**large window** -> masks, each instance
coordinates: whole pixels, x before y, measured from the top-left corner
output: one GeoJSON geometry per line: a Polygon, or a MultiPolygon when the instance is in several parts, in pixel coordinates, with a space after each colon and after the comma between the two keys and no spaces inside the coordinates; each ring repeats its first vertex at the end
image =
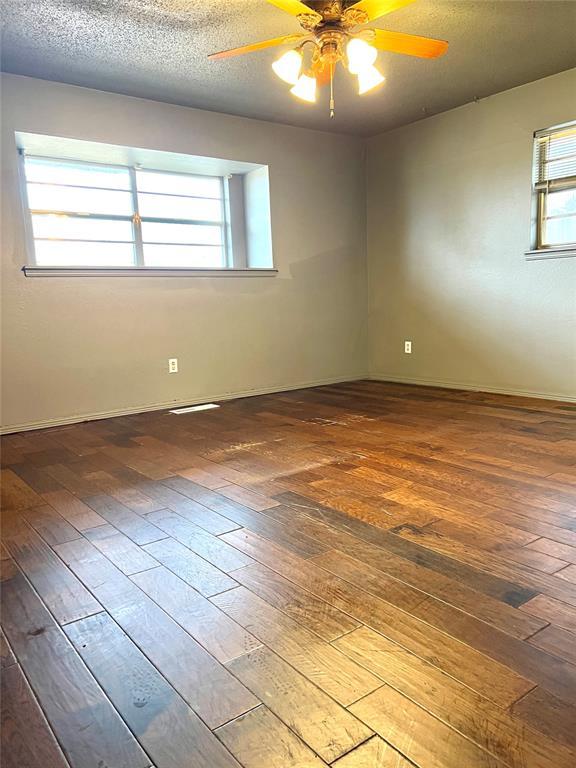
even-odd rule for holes
{"type": "Polygon", "coordinates": [[[235,265],[228,241],[226,180],[222,177],[185,174],[39,157],[24,157],[24,168],[27,203],[30,214],[35,266],[45,267],[226,269],[235,265]]]}
{"type": "Polygon", "coordinates": [[[569,251],[576,249],[576,122],[567,124],[535,133],[535,142],[533,184],[535,204],[535,229],[533,246],[535,250],[554,251],[565,249],[569,251]]]}

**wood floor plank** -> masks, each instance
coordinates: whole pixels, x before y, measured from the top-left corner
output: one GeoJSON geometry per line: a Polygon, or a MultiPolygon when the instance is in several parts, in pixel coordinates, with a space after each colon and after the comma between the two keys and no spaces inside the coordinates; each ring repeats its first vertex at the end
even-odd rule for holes
{"type": "Polygon", "coordinates": [[[11,648],[3,631],[0,628],[0,668],[4,669],[16,664],[16,660],[11,648]]]}
{"type": "Polygon", "coordinates": [[[568,563],[576,564],[576,546],[572,546],[544,538],[540,538],[526,545],[526,549],[535,550],[533,551],[541,552],[559,559],[568,563]]]}
{"type": "Polygon", "coordinates": [[[572,583],[576,584],[576,565],[570,565],[560,570],[556,571],[555,574],[558,578],[563,579],[572,583]]]}
{"type": "Polygon", "coordinates": [[[28,463],[22,460],[21,463],[11,465],[10,469],[15,473],[34,491],[39,494],[49,491],[54,491],[61,490],[62,486],[53,478],[41,468],[28,463]]]}
{"type": "Polygon", "coordinates": [[[106,524],[85,531],[84,536],[125,574],[129,575],[158,566],[158,561],[113,526],[106,524]]]}
{"type": "Polygon", "coordinates": [[[563,701],[539,686],[513,705],[510,712],[527,722],[532,728],[545,734],[552,739],[576,750],[576,730],[574,726],[576,719],[576,707],[563,701]]]}
{"type": "Polygon", "coordinates": [[[148,544],[143,549],[162,564],[191,586],[198,590],[202,595],[209,597],[237,586],[237,582],[180,543],[170,538],[148,544]]]}
{"type": "Polygon", "coordinates": [[[528,602],[521,606],[521,610],[548,621],[554,625],[572,632],[576,632],[576,608],[573,607],[553,598],[543,595],[539,595],[528,602]]]}
{"type": "Polygon", "coordinates": [[[217,735],[242,764],[246,768],[327,768],[327,764],[316,755],[269,710],[262,706],[218,729],[217,735]]]}
{"type": "Polygon", "coordinates": [[[501,768],[504,764],[434,717],[392,688],[385,686],[350,707],[350,711],[358,717],[396,749],[420,768],[501,768]]]}
{"type": "Polygon", "coordinates": [[[278,547],[271,549],[269,543],[248,531],[228,533],[226,538],[254,558],[294,582],[424,659],[433,663],[441,669],[502,706],[507,706],[532,688],[534,683],[458,640],[401,610],[389,603],[327,572],[312,562],[297,558],[278,547]]]}
{"type": "Polygon", "coordinates": [[[152,760],[157,768],[182,768],[189,765],[198,768],[240,768],[239,764],[221,744],[202,721],[107,614],[103,613],[66,626],[66,633],[89,668],[152,760]]]}
{"type": "Polygon", "coordinates": [[[144,545],[165,538],[166,534],[154,526],[140,514],[136,513],[126,506],[115,499],[105,494],[85,498],[84,502],[94,510],[109,523],[127,536],[138,545],[144,545]]]}
{"type": "Polygon", "coordinates": [[[82,618],[102,610],[99,603],[61,561],[39,535],[22,519],[12,519],[4,525],[3,540],[8,551],[26,575],[58,622],[62,624],[82,618]]]}
{"type": "Polygon", "coordinates": [[[3,585],[2,625],[18,659],[72,768],[100,768],[104,765],[122,768],[148,768],[150,763],[61,630],[51,617],[23,576],[8,560],[3,565],[3,585]]]}
{"type": "Polygon", "coordinates": [[[213,597],[212,602],[245,628],[316,685],[345,706],[374,690],[381,685],[381,681],[349,659],[314,634],[283,614],[242,586],[213,597]]]}
{"type": "MultiPolygon", "coordinates": [[[[335,527],[348,532],[360,539],[386,550],[405,559],[457,580],[475,590],[491,596],[513,605],[518,605],[534,596],[536,592],[513,582],[475,568],[403,538],[397,534],[399,530],[410,531],[409,524],[396,529],[396,533],[381,529],[326,506],[315,504],[305,497],[297,494],[281,494],[277,498],[304,509],[308,515],[313,516],[335,527]]],[[[421,536],[420,529],[416,529],[421,536]]]]}
{"type": "Polygon", "coordinates": [[[568,563],[546,554],[523,547],[516,549],[512,549],[506,552],[506,558],[514,562],[521,563],[544,573],[553,574],[566,567],[568,563]]]}
{"type": "Polygon", "coordinates": [[[541,649],[557,656],[576,665],[576,634],[554,626],[548,626],[529,638],[527,642],[541,649]]]}
{"type": "Polygon", "coordinates": [[[131,579],[170,616],[216,659],[222,663],[231,661],[261,646],[260,642],[242,627],[231,619],[208,600],[166,568],[160,567],[134,575],[131,579]]]}
{"type": "Polygon", "coordinates": [[[41,497],[11,469],[2,469],[0,478],[1,502],[1,509],[6,510],[23,509],[34,506],[39,506],[43,503],[41,497]]]}
{"type": "Polygon", "coordinates": [[[432,625],[443,630],[493,659],[527,679],[540,684],[548,690],[566,700],[576,704],[576,668],[564,663],[555,657],[519,640],[514,639],[474,618],[455,611],[451,607],[440,603],[429,604],[423,602],[413,610],[415,614],[432,625]]]}
{"type": "Polygon", "coordinates": [[[258,563],[235,572],[234,577],[238,582],[260,597],[324,639],[330,641],[358,627],[360,623],[335,607],[294,584],[265,566],[258,563]]]}
{"type": "Polygon", "coordinates": [[[62,490],[46,492],[41,495],[44,501],[58,511],[58,513],[80,532],[82,532],[90,528],[105,524],[107,521],[78,498],[73,495],[67,490],[62,490]]]}
{"type": "Polygon", "coordinates": [[[305,742],[308,746],[329,764],[370,737],[373,733],[362,723],[269,649],[262,647],[232,662],[227,666],[269,709],[305,742]]]}
{"type": "Polygon", "coordinates": [[[529,729],[519,720],[513,717],[504,709],[494,707],[491,702],[375,632],[366,628],[361,628],[338,640],[334,644],[353,659],[372,671],[394,688],[439,719],[512,768],[525,768],[526,764],[534,768],[569,768],[573,765],[576,754],[529,729]]]}
{"type": "Polygon", "coordinates": [[[252,559],[232,547],[222,540],[170,510],[163,510],[151,513],[146,516],[153,524],[170,536],[224,572],[229,572],[253,563],[252,559]]]}
{"type": "Polygon", "coordinates": [[[85,580],[105,609],[209,727],[214,728],[249,710],[260,702],[243,686],[198,643],[127,577],[117,569],[86,540],[59,545],[58,551],[80,579],[85,580]]]}
{"type": "Polygon", "coordinates": [[[509,526],[503,526],[493,519],[487,522],[483,519],[470,521],[467,516],[462,519],[458,517],[456,522],[452,520],[453,513],[443,508],[442,512],[445,516],[449,515],[449,519],[440,519],[426,526],[427,529],[455,539],[467,544],[472,543],[476,548],[498,551],[515,547],[521,547],[534,540],[535,535],[509,526]]]}
{"type": "Polygon", "coordinates": [[[215,475],[198,466],[193,466],[186,469],[180,469],[176,474],[191,480],[209,489],[214,490],[229,484],[229,481],[222,477],[215,476],[215,475]]]}
{"type": "Polygon", "coordinates": [[[6,768],[70,768],[19,666],[13,666],[2,673],[0,706],[1,714],[0,748],[2,756],[2,766],[6,768]]]}
{"type": "Polygon", "coordinates": [[[80,537],[81,535],[78,530],[68,523],[58,512],[48,505],[38,507],[34,507],[23,511],[22,515],[49,545],[63,543],[80,537]]]}
{"type": "Polygon", "coordinates": [[[440,552],[445,559],[449,559],[456,563],[462,561],[484,569],[492,574],[498,574],[493,578],[515,578],[519,586],[515,592],[512,604],[518,607],[537,593],[542,593],[550,597],[561,600],[576,607],[576,586],[558,581],[553,575],[538,572],[529,567],[519,563],[509,564],[503,557],[468,547],[445,537],[427,533],[425,529],[415,529],[406,525],[394,530],[397,534],[415,544],[419,549],[440,552]]]}
{"type": "Polygon", "coordinates": [[[563,543],[576,548],[576,532],[555,526],[540,520],[536,520],[508,510],[498,510],[490,515],[502,521],[519,529],[534,533],[558,543],[563,543]]]}
{"type": "Polygon", "coordinates": [[[333,768],[413,768],[414,764],[406,759],[389,744],[379,737],[375,736],[367,742],[333,763],[333,768]]]}
{"type": "MultiPolygon", "coordinates": [[[[96,496],[105,495],[110,500],[114,500],[124,508],[140,515],[163,508],[163,504],[153,500],[138,488],[131,485],[132,480],[130,476],[124,480],[124,469],[120,466],[108,471],[101,471],[89,472],[84,476],[90,481],[94,481],[102,492],[96,496]]],[[[91,506],[89,499],[95,498],[91,496],[82,499],[91,506]]]]}
{"type": "Polygon", "coordinates": [[[178,492],[178,484],[174,482],[174,488],[163,483],[147,482],[140,486],[144,492],[159,503],[165,508],[171,509],[210,533],[217,535],[234,530],[240,526],[231,520],[199,503],[183,494],[178,492]]]}
{"type": "Polygon", "coordinates": [[[311,559],[319,566],[352,583],[409,611],[425,600],[428,596],[432,596],[501,629],[514,637],[525,638],[545,626],[545,621],[531,617],[526,622],[526,615],[506,603],[471,589],[455,580],[421,567],[361,542],[357,541],[349,546],[346,553],[332,551],[311,559]],[[401,584],[408,583],[413,590],[418,589],[414,600],[407,606],[389,597],[394,594],[389,577],[401,584]]]}
{"type": "Polygon", "coordinates": [[[282,545],[296,554],[306,557],[321,553],[327,549],[324,545],[304,535],[292,531],[287,527],[236,502],[230,500],[220,495],[215,491],[208,490],[184,478],[167,478],[162,482],[185,494],[219,514],[226,516],[240,527],[244,527],[262,536],[282,545]]]}
{"type": "MultiPolygon", "coordinates": [[[[262,495],[246,489],[239,485],[230,484],[218,487],[218,493],[234,501],[236,501],[256,511],[262,511],[280,505],[280,502],[262,495]]],[[[193,480],[192,477],[187,479],[193,480]]]]}

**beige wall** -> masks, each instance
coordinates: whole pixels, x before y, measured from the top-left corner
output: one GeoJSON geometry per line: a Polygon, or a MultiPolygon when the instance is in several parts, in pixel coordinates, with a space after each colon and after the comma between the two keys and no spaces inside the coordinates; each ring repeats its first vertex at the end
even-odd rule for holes
{"type": "Polygon", "coordinates": [[[236,394],[275,390],[364,376],[366,372],[366,284],[363,145],[358,139],[216,114],[16,76],[2,77],[2,139],[3,413],[2,424],[7,428],[92,415],[142,409],[169,403],[201,401],[236,394]],[[270,166],[271,204],[274,256],[280,274],[273,278],[25,278],[20,270],[25,261],[23,222],[17,183],[16,130],[266,164],[270,166]],[[180,374],[167,375],[167,358],[179,357],[180,374]]]}
{"type": "Polygon", "coordinates": [[[576,258],[526,262],[524,252],[529,248],[532,132],[576,118],[576,69],[468,105],[369,140],[367,162],[370,361],[371,374],[377,378],[562,397],[576,397],[576,258]],[[413,341],[413,355],[404,355],[404,339],[413,341]]]}

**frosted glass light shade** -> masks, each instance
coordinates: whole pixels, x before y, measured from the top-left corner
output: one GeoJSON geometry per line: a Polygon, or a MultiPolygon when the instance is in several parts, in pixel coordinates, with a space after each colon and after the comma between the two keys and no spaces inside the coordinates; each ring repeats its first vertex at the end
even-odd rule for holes
{"type": "Polygon", "coordinates": [[[378,70],[375,66],[370,65],[358,72],[358,93],[361,95],[371,90],[384,82],[385,78],[378,70]]]}
{"type": "Polygon", "coordinates": [[[302,56],[297,50],[290,50],[282,55],[279,59],[272,63],[272,68],[277,76],[284,81],[294,86],[298,81],[302,65],[302,56]]]}
{"type": "Polygon", "coordinates": [[[312,103],[316,103],[316,82],[315,78],[305,75],[301,75],[297,82],[291,90],[291,93],[300,99],[312,103]]]}
{"type": "Polygon", "coordinates": [[[377,50],[362,39],[354,38],[347,43],[346,51],[348,62],[348,68],[350,73],[358,75],[363,70],[373,65],[377,57],[377,50]]]}

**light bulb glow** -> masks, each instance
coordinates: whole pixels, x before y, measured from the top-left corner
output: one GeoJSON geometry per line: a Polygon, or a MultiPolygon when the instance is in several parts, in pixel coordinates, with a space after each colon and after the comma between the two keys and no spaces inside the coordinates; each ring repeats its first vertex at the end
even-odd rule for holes
{"type": "Polygon", "coordinates": [[[354,38],[347,43],[346,51],[348,62],[348,69],[351,74],[357,75],[363,70],[373,65],[377,57],[377,50],[362,39],[354,38]]]}
{"type": "Polygon", "coordinates": [[[361,95],[371,90],[384,82],[385,78],[376,67],[371,65],[362,69],[358,74],[358,93],[361,95]]]}
{"type": "Polygon", "coordinates": [[[291,93],[299,99],[312,103],[316,103],[316,79],[305,75],[301,75],[297,82],[291,90],[291,93]]]}
{"type": "Polygon", "coordinates": [[[290,50],[285,53],[277,60],[273,62],[272,67],[276,75],[281,79],[289,84],[294,85],[298,82],[302,65],[302,54],[295,50],[290,50]]]}

